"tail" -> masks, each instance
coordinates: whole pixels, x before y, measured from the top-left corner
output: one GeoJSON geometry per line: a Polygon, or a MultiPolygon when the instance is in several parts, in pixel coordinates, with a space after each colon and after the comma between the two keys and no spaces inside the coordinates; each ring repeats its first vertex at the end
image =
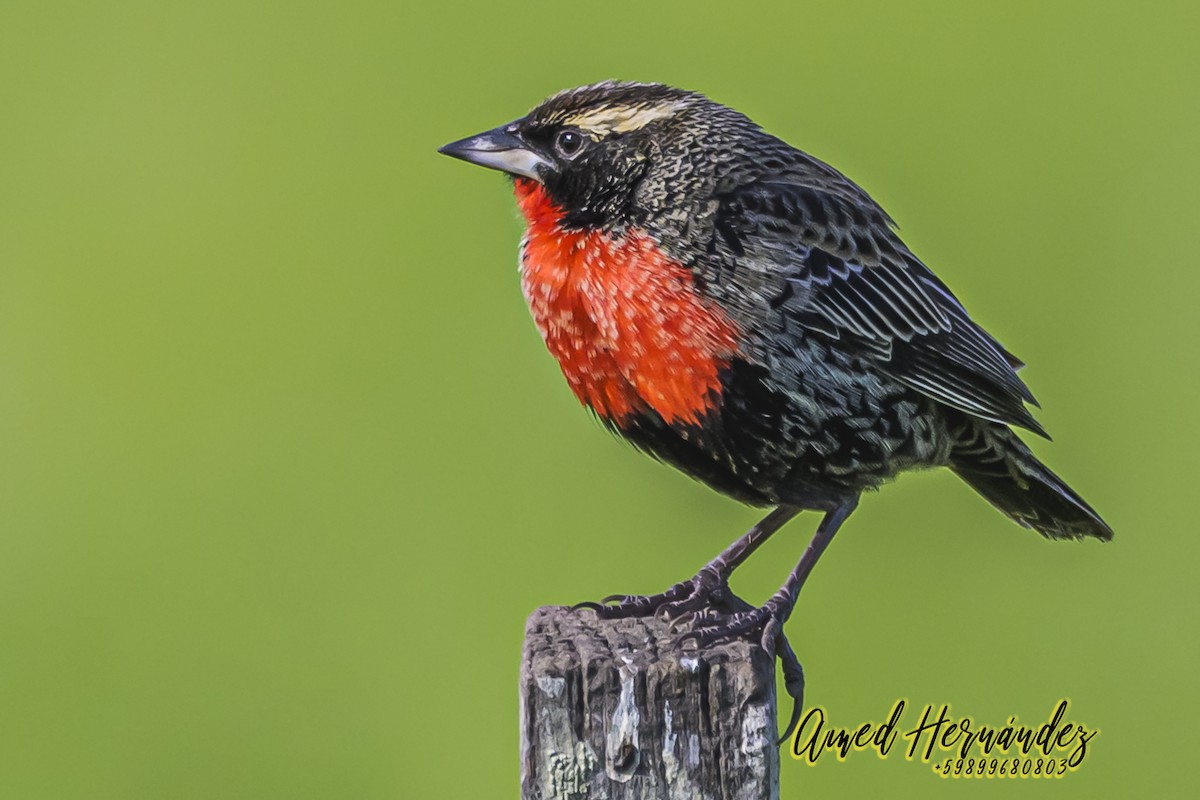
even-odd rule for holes
{"type": "Polygon", "coordinates": [[[1063,481],[1036,458],[1024,443],[1009,428],[995,424],[974,422],[969,424],[951,455],[951,468],[966,482],[1002,512],[1021,525],[1036,530],[1050,539],[1081,539],[1091,536],[1108,542],[1114,533],[1095,511],[1063,481]]]}

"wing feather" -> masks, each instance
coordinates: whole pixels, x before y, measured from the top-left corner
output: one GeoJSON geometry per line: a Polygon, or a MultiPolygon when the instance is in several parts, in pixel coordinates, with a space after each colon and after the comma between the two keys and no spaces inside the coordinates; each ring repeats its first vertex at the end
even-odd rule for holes
{"type": "MultiPolygon", "coordinates": [[[[1024,405],[1037,402],[1016,371],[1023,364],[970,318],[960,301],[895,235],[890,218],[861,191],[833,191],[795,181],[762,181],[742,186],[722,196],[717,218],[723,229],[733,231],[741,245],[736,260],[767,260],[770,268],[782,270],[797,301],[773,307],[774,313],[786,314],[805,329],[819,333],[874,360],[881,371],[936,400],[988,420],[1015,425],[1046,435],[1024,405]],[[754,245],[765,237],[773,243],[770,247],[754,245]],[[781,235],[789,240],[780,247],[781,235]]],[[[761,274],[765,265],[752,265],[761,274]]]]}

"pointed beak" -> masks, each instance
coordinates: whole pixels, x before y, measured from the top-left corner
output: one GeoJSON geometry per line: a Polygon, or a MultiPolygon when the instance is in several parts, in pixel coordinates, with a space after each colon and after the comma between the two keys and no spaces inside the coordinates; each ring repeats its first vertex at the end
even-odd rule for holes
{"type": "Polygon", "coordinates": [[[485,167],[540,181],[545,174],[554,168],[554,163],[520,138],[516,122],[451,143],[440,148],[437,152],[485,167]]]}

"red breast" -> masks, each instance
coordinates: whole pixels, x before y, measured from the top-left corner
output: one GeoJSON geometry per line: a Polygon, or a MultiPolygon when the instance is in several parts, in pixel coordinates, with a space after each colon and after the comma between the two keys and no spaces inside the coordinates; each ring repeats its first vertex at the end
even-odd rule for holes
{"type": "Polygon", "coordinates": [[[537,327],[576,396],[599,415],[619,425],[631,415],[651,408],[669,423],[695,423],[720,401],[720,371],[737,349],[737,328],[726,314],[696,293],[691,270],[667,257],[645,233],[635,231],[618,238],[604,232],[562,230],[563,212],[553,204],[539,182],[519,178],[515,185],[516,198],[528,224],[521,260],[522,287],[537,327]]]}

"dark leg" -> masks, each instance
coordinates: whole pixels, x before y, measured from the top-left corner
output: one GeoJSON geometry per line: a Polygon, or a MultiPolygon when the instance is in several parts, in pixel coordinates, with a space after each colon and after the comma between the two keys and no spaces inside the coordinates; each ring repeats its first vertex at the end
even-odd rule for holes
{"type": "Polygon", "coordinates": [[[724,620],[712,624],[700,625],[684,635],[679,641],[694,640],[699,646],[762,629],[762,648],[770,650],[781,633],[783,624],[792,612],[799,592],[808,576],[841,525],[856,508],[858,501],[856,497],[826,514],[798,563],[780,590],[761,607],[727,616],[724,620]]]}
{"type": "Polygon", "coordinates": [[[728,591],[728,580],[733,571],[752,555],[758,547],[802,510],[792,506],[779,506],[699,571],[695,577],[677,584],[664,592],[651,596],[613,595],[606,598],[600,604],[588,602],[578,604],[576,608],[593,608],[601,618],[608,619],[649,616],[663,613],[672,618],[688,612],[697,612],[721,603],[728,591]],[[618,605],[607,605],[615,600],[618,605]]]}

